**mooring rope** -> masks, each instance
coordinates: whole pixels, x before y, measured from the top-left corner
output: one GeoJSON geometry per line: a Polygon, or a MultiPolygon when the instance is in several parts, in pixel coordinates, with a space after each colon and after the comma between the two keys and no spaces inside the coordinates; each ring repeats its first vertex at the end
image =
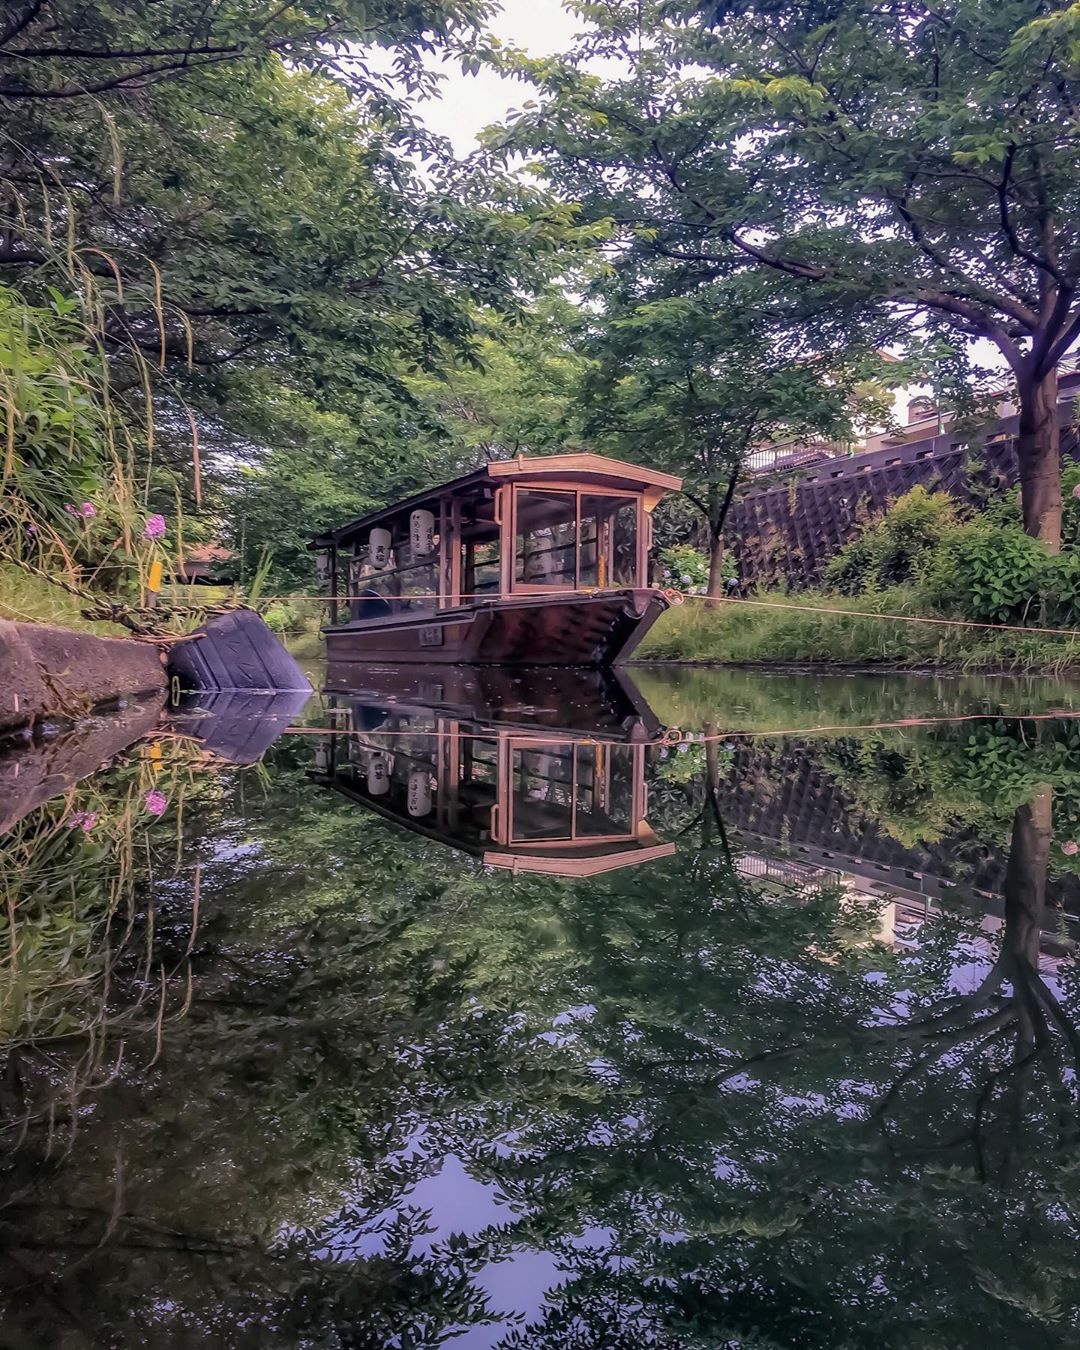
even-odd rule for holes
{"type": "MultiPolygon", "coordinates": [[[[759,608],[792,611],[805,614],[824,614],[837,617],[877,619],[904,623],[966,628],[994,632],[1007,632],[1080,638],[1080,629],[1001,623],[932,616],[899,614],[885,611],[868,611],[841,607],[759,600],[745,597],[723,596],[716,597],[670,588],[656,589],[670,604],[679,605],[688,599],[714,605],[739,605],[759,608]]],[[[379,596],[373,593],[332,597],[323,595],[279,595],[260,597],[253,604],[287,601],[307,601],[321,603],[345,603],[379,598],[388,601],[438,600],[440,596],[432,591],[399,596],[379,596]]],[[[493,595],[490,591],[461,594],[460,600],[482,599],[493,600],[536,599],[549,593],[525,592],[510,596],[493,595]]],[[[598,590],[553,592],[549,596],[554,599],[583,596],[605,596],[619,591],[598,590]]]]}

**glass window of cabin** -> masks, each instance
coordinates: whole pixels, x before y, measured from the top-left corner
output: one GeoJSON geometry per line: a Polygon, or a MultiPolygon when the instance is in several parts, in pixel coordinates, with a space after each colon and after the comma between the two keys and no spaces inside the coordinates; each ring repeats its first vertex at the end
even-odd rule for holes
{"type": "Polygon", "coordinates": [[[638,500],[631,497],[582,493],[580,513],[579,587],[629,587],[637,585],[638,500]]]}
{"type": "Polygon", "coordinates": [[[572,588],[576,587],[577,494],[569,491],[553,491],[534,489],[518,489],[516,493],[515,583],[525,588],[544,587],[572,588]]]}
{"type": "Polygon", "coordinates": [[[465,580],[463,588],[466,595],[498,594],[501,582],[501,569],[499,541],[497,537],[488,540],[472,541],[464,545],[464,568],[465,580]]]}
{"type": "Polygon", "coordinates": [[[587,493],[570,490],[518,488],[515,494],[516,523],[514,584],[517,589],[626,587],[639,584],[637,559],[639,502],[636,496],[587,493]]]}
{"type": "Polygon", "coordinates": [[[376,526],[379,533],[359,548],[353,562],[351,592],[354,597],[351,607],[353,619],[371,619],[404,612],[423,612],[434,609],[438,590],[439,542],[436,534],[432,551],[427,554],[414,553],[411,542],[409,517],[376,526]],[[386,534],[390,535],[390,545],[386,546],[386,534]]]}

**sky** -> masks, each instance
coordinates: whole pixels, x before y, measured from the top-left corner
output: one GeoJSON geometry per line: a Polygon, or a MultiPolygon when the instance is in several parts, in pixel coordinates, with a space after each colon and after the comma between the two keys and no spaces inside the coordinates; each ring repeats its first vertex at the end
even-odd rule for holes
{"type": "MultiPolygon", "coordinates": [[[[518,107],[532,95],[527,85],[498,76],[485,68],[476,76],[465,75],[454,62],[444,61],[433,66],[444,77],[440,99],[421,105],[422,116],[431,129],[448,137],[458,155],[465,155],[476,148],[476,133],[484,127],[500,120],[510,108],[518,107]]],[[[502,11],[491,20],[489,28],[503,43],[523,49],[533,56],[547,55],[567,49],[583,21],[562,8],[559,0],[503,0],[502,11]]]]}

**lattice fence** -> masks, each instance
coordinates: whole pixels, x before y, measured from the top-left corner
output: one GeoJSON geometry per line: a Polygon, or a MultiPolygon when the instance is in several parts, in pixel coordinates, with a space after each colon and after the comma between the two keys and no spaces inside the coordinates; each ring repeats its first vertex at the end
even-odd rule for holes
{"type": "MultiPolygon", "coordinates": [[[[826,563],[868,518],[878,514],[916,484],[947,491],[960,500],[979,505],[1012,486],[1018,480],[1015,448],[1016,418],[1004,420],[980,440],[959,440],[949,433],[887,449],[818,464],[775,486],[753,489],[732,506],[725,535],[735,555],[742,587],[781,585],[796,589],[816,584],[826,563]]],[[[1062,406],[1062,455],[1080,459],[1071,403],[1062,406]]]]}

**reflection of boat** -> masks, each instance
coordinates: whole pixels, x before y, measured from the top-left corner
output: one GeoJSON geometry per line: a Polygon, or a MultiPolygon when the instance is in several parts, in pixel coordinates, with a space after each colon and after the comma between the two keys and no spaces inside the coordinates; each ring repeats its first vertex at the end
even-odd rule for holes
{"type": "Polygon", "coordinates": [[[382,708],[442,715],[469,722],[531,729],[549,727],[618,739],[655,740],[662,727],[628,673],[597,668],[575,671],[568,681],[567,673],[550,667],[446,666],[427,667],[420,665],[397,667],[332,662],[327,667],[326,692],[343,691],[354,702],[382,708]]]}
{"type": "Polygon", "coordinates": [[[605,665],[625,660],[669,601],[647,583],[651,511],[666,492],[678,489],[681,481],[669,475],[588,453],[494,461],[466,476],[322,534],[311,543],[332,598],[331,621],[324,631],[330,659],[452,664],[457,662],[573,666],[605,665]]]}
{"type": "Polygon", "coordinates": [[[531,702],[522,692],[538,695],[545,680],[471,680],[477,672],[460,671],[438,691],[436,706],[419,701],[424,680],[417,677],[409,688],[398,672],[363,672],[382,676],[359,692],[328,692],[335,728],[316,745],[314,780],[415,832],[463,850],[489,865],[557,875],[586,876],[672,854],[674,844],[660,842],[646,821],[645,741],[654,734],[655,720],[632,686],[612,675],[574,681],[570,707],[554,702],[555,685],[548,685],[546,702],[531,702]]]}

